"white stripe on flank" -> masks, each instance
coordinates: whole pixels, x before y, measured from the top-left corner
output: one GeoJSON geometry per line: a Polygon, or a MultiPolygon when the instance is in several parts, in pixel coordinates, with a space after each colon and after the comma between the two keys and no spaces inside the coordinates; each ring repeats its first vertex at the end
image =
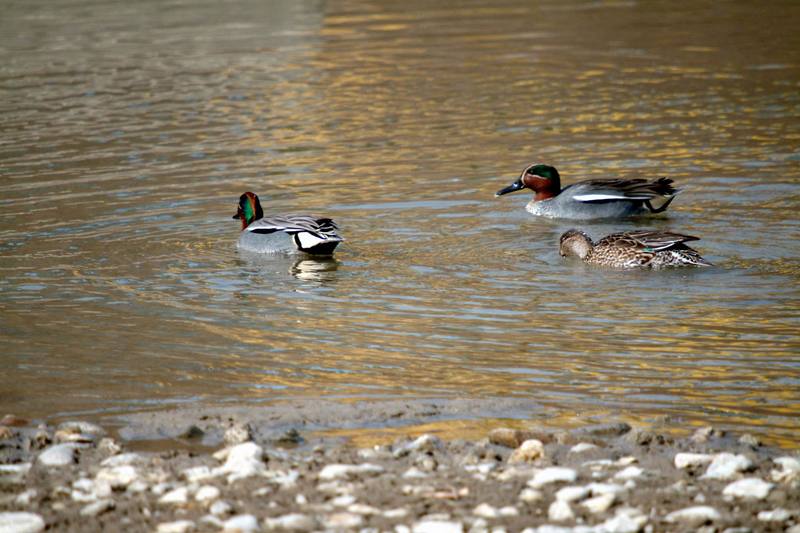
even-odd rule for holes
{"type": "Polygon", "coordinates": [[[306,232],[299,232],[295,235],[300,243],[301,248],[305,249],[309,249],[319,244],[327,241],[327,239],[322,239],[310,233],[306,232]]]}
{"type": "Polygon", "coordinates": [[[608,194],[596,194],[590,194],[576,195],[572,197],[577,201],[586,202],[604,200],[648,200],[650,197],[641,197],[620,195],[608,194]]]}

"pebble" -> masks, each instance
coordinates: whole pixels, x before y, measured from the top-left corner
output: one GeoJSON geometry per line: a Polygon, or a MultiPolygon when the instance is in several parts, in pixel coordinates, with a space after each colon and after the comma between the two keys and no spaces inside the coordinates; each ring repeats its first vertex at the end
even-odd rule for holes
{"type": "Polygon", "coordinates": [[[22,464],[0,465],[0,485],[14,485],[24,483],[26,477],[31,467],[31,463],[20,463],[22,464]]]}
{"type": "Polygon", "coordinates": [[[572,447],[569,451],[569,453],[575,453],[573,454],[583,453],[587,451],[599,449],[599,447],[591,443],[581,442],[572,447]]]}
{"type": "Polygon", "coordinates": [[[442,520],[425,519],[417,522],[413,524],[411,529],[412,533],[463,533],[463,526],[461,522],[442,520]]]}
{"type": "Polygon", "coordinates": [[[188,502],[188,492],[189,492],[187,487],[179,487],[168,492],[161,497],[158,502],[162,504],[183,505],[188,502]]]}
{"type": "Polygon", "coordinates": [[[614,479],[623,480],[634,479],[642,476],[644,472],[641,468],[634,466],[628,466],[628,467],[618,472],[614,475],[614,479]]]}
{"type": "Polygon", "coordinates": [[[200,466],[188,468],[182,471],[182,475],[187,481],[192,482],[197,482],[206,480],[215,477],[215,475],[209,467],[204,465],[200,466]]]}
{"type": "Polygon", "coordinates": [[[232,517],[223,523],[223,531],[231,533],[251,533],[260,531],[260,527],[255,516],[248,514],[243,514],[241,515],[237,515],[232,517]]]}
{"type": "Polygon", "coordinates": [[[530,439],[523,442],[518,448],[513,451],[508,460],[509,463],[529,463],[543,457],[545,453],[543,443],[536,439],[530,439]]]}
{"type": "Polygon", "coordinates": [[[758,478],[744,478],[727,485],[723,491],[723,495],[738,498],[754,499],[758,500],[765,499],[774,485],[772,483],[766,482],[758,478]]]}
{"type": "Polygon", "coordinates": [[[362,516],[357,514],[346,512],[339,512],[328,516],[324,524],[325,528],[337,530],[357,528],[361,526],[364,520],[362,516]]]}
{"type": "Polygon", "coordinates": [[[719,521],[721,517],[720,513],[712,507],[708,506],[694,506],[678,510],[670,513],[665,517],[665,521],[671,523],[679,522],[689,527],[696,527],[709,522],[719,521]]]}
{"type": "Polygon", "coordinates": [[[495,518],[499,516],[497,509],[491,505],[487,503],[481,503],[473,509],[473,515],[485,518],[495,518]]]}
{"type": "Polygon", "coordinates": [[[140,454],[131,452],[112,456],[105,459],[100,464],[105,467],[113,467],[143,463],[147,460],[140,454]]]}
{"type": "Polygon", "coordinates": [[[627,507],[618,510],[614,517],[607,520],[597,526],[596,530],[606,533],[636,533],[640,531],[647,522],[647,517],[638,510],[638,509],[627,507]]]}
{"type": "Polygon", "coordinates": [[[113,499],[101,499],[97,501],[89,504],[82,508],[79,515],[83,516],[92,517],[97,516],[107,511],[114,509],[116,505],[113,499]]]}
{"type": "Polygon", "coordinates": [[[625,487],[621,485],[612,483],[598,483],[594,482],[587,485],[592,494],[593,495],[612,494],[617,495],[625,491],[625,487]]]}
{"type": "Polygon", "coordinates": [[[616,495],[613,493],[606,493],[587,499],[580,504],[587,509],[590,513],[597,514],[607,511],[614,503],[616,499],[616,495]]]}
{"type": "Polygon", "coordinates": [[[677,469],[682,469],[707,465],[713,460],[713,456],[709,454],[693,453],[677,453],[674,458],[674,464],[677,469]]]}
{"type": "Polygon", "coordinates": [[[105,435],[105,431],[98,425],[82,421],[69,421],[61,424],[57,427],[54,436],[55,440],[59,442],[75,442],[90,443],[96,441],[105,435]]]}
{"type": "Polygon", "coordinates": [[[212,471],[213,475],[228,474],[228,482],[231,483],[237,480],[256,475],[263,475],[266,471],[266,466],[263,460],[263,448],[253,442],[246,442],[231,447],[218,453],[220,457],[224,457],[226,462],[221,467],[217,468],[212,471]]]}
{"type": "Polygon", "coordinates": [[[539,501],[543,499],[543,494],[538,490],[529,488],[525,488],[520,492],[519,497],[520,500],[526,503],[534,503],[539,501]]]}
{"type": "Polygon", "coordinates": [[[106,482],[110,485],[112,489],[124,489],[139,477],[138,471],[135,467],[128,465],[123,465],[107,468],[103,468],[97,472],[95,479],[100,482],[106,482]]]}
{"type": "Polygon", "coordinates": [[[401,475],[404,479],[424,478],[429,477],[429,474],[415,467],[411,467],[401,475]]]}
{"type": "Polygon", "coordinates": [[[331,500],[331,504],[337,507],[346,507],[356,502],[355,496],[349,494],[345,494],[335,498],[331,500]]]}
{"type": "Polygon", "coordinates": [[[562,488],[556,492],[555,497],[558,500],[570,502],[581,500],[585,498],[590,494],[590,490],[588,487],[574,486],[569,486],[562,488]]]}
{"type": "Polygon", "coordinates": [[[560,500],[556,500],[548,507],[548,519],[555,521],[562,521],[569,520],[574,518],[574,514],[570,506],[566,501],[560,500]]]}
{"type": "Polygon", "coordinates": [[[37,533],[45,529],[45,523],[41,516],[35,513],[23,512],[0,512],[0,532],[19,533],[37,533]]]}
{"type": "Polygon", "coordinates": [[[233,509],[231,505],[227,502],[223,500],[218,500],[212,504],[209,510],[211,514],[218,517],[227,515],[232,513],[233,509]]]}
{"type": "Polygon", "coordinates": [[[777,508],[772,510],[759,512],[757,516],[758,520],[763,521],[770,521],[783,522],[789,520],[792,516],[792,512],[782,508],[777,508]]]}
{"type": "Polygon", "coordinates": [[[317,526],[316,521],[311,517],[307,515],[298,513],[292,513],[273,518],[267,518],[264,523],[266,529],[277,529],[291,531],[313,531],[317,526]]]}
{"type": "Polygon", "coordinates": [[[50,446],[40,453],[37,459],[38,462],[46,466],[64,466],[76,463],[76,451],[81,445],[69,442],[50,446]]]}
{"type": "Polygon", "coordinates": [[[195,495],[195,500],[199,502],[209,502],[217,499],[220,495],[220,491],[217,487],[210,485],[204,485],[199,487],[195,495]]]}
{"type": "Polygon", "coordinates": [[[402,519],[408,516],[409,512],[406,508],[397,508],[384,511],[382,514],[383,517],[391,520],[402,519]]]}
{"type": "Polygon", "coordinates": [[[791,482],[796,480],[800,480],[800,459],[788,456],[773,459],[774,464],[781,466],[781,470],[771,470],[771,480],[778,482],[791,482]]]}
{"type": "Polygon", "coordinates": [[[28,489],[19,494],[15,497],[14,501],[16,505],[25,506],[29,505],[32,499],[36,497],[38,493],[36,489],[28,489]]]}
{"type": "Polygon", "coordinates": [[[346,464],[332,464],[324,467],[318,476],[319,480],[328,481],[339,479],[348,479],[360,476],[376,475],[384,472],[384,468],[379,465],[368,463],[363,463],[358,465],[346,464]]]}
{"type": "Polygon", "coordinates": [[[239,423],[228,428],[224,433],[223,440],[227,445],[234,445],[244,443],[253,440],[252,431],[252,427],[247,423],[239,423]]]}
{"type": "Polygon", "coordinates": [[[156,533],[186,533],[195,530],[195,523],[189,520],[180,520],[178,521],[161,523],[157,525],[156,533]]]}
{"type": "Polygon", "coordinates": [[[404,457],[412,452],[427,453],[431,453],[443,447],[443,442],[436,436],[428,434],[423,434],[423,435],[412,441],[399,447],[393,452],[393,456],[396,458],[404,457]]]}
{"type": "Polygon", "coordinates": [[[700,479],[714,479],[725,480],[733,478],[740,472],[748,470],[752,467],[752,463],[749,458],[743,455],[725,452],[714,455],[712,460],[706,472],[700,479]]]}
{"type": "Polygon", "coordinates": [[[550,467],[539,471],[534,475],[533,479],[528,482],[528,485],[533,488],[539,488],[545,485],[556,482],[565,482],[569,483],[574,482],[577,478],[577,472],[571,468],[561,467],[550,467]]]}

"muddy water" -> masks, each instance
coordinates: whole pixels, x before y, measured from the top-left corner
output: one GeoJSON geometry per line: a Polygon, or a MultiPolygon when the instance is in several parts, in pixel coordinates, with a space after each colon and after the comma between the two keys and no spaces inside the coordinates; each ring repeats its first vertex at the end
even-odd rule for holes
{"type": "Polygon", "coordinates": [[[799,3],[775,2],[765,9],[748,2],[463,2],[172,2],[25,2],[4,6],[0,27],[0,409],[29,417],[106,416],[195,403],[252,403],[287,398],[529,398],[539,406],[525,417],[556,426],[592,416],[690,427],[708,423],[755,433],[785,444],[797,440],[800,409],[800,63],[799,3]],[[697,248],[718,267],[700,271],[610,273],[559,259],[557,237],[574,223],[533,219],[523,209],[527,194],[492,197],[534,159],[557,165],[565,182],[592,177],[670,176],[685,189],[664,218],[578,225],[593,235],[640,227],[666,228],[701,236],[697,248]],[[332,214],[347,239],[334,260],[248,256],[236,251],[235,201],[245,189],[260,193],[268,213],[304,210],[332,214]]]}

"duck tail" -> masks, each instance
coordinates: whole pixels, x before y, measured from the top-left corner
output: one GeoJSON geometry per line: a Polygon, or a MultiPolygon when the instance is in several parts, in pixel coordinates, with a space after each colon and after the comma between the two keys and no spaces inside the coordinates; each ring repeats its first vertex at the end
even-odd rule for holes
{"type": "Polygon", "coordinates": [[[660,213],[666,210],[675,197],[675,196],[680,190],[673,189],[674,192],[668,198],[660,207],[654,208],[650,200],[645,200],[644,204],[649,210],[652,213],[660,213]]]}

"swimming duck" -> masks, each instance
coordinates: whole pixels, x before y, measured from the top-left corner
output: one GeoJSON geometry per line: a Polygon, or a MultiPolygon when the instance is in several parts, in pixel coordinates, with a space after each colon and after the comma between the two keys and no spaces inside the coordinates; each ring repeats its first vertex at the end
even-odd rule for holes
{"type": "Polygon", "coordinates": [[[611,234],[594,243],[587,234],[579,230],[571,229],[563,234],[560,239],[560,254],[563,258],[574,254],[588,264],[618,268],[647,268],[658,269],[666,267],[695,266],[713,266],[701,257],[697,251],[685,245],[684,242],[699,240],[699,238],[676,233],[648,230],[635,231],[611,234]]]}
{"type": "Polygon", "coordinates": [[[536,196],[526,205],[526,210],[534,215],[552,218],[585,219],[610,218],[619,218],[650,213],[659,213],[665,211],[679,190],[672,187],[672,180],[664,177],[655,180],[639,179],[597,179],[582,181],[561,188],[559,172],[554,167],[543,164],[533,164],[526,167],[518,179],[507,187],[497,192],[495,197],[527,188],[532,189],[536,196]],[[650,203],[659,197],[667,200],[657,209],[650,203]]]}
{"type": "Polygon", "coordinates": [[[240,196],[237,212],[232,218],[242,220],[242,233],[237,244],[239,248],[259,253],[300,252],[317,255],[331,255],[338,244],[344,240],[337,232],[338,228],[332,219],[308,215],[290,214],[276,215],[265,217],[258,196],[248,191],[240,196]]]}

